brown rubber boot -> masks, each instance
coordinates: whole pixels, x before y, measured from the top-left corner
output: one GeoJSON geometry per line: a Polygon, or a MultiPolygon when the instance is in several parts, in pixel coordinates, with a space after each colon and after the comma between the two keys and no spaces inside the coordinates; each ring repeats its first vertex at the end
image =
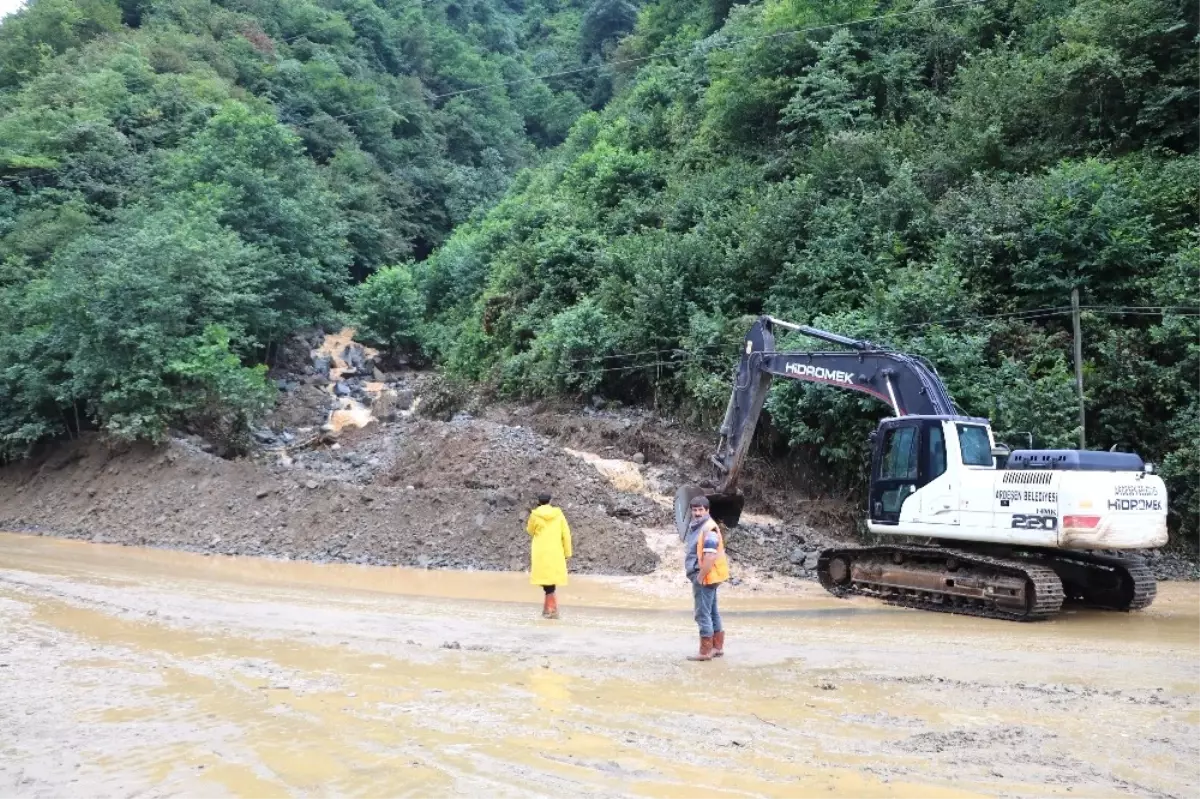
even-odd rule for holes
{"type": "Polygon", "coordinates": [[[723,647],[725,635],[724,631],[714,632],[713,641],[713,647],[712,656],[715,658],[723,656],[723,647]]]}
{"type": "Polygon", "coordinates": [[[713,637],[701,637],[700,642],[700,649],[697,655],[688,656],[688,661],[710,661],[713,657],[713,637]]]}
{"type": "Polygon", "coordinates": [[[550,619],[559,619],[556,596],[554,593],[547,596],[547,603],[548,613],[546,617],[550,619]]]}
{"type": "Polygon", "coordinates": [[[550,614],[551,610],[551,595],[548,594],[544,595],[543,608],[542,612],[543,618],[551,618],[550,614]]]}

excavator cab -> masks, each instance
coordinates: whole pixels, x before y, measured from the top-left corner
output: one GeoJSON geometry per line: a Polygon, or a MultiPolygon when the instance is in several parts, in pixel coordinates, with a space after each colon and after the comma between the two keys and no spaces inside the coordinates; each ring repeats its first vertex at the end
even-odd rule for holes
{"type": "MultiPolygon", "coordinates": [[[[945,475],[949,468],[965,467],[974,470],[1002,469],[1009,454],[1007,446],[994,444],[990,425],[986,419],[944,415],[916,415],[884,419],[871,435],[871,463],[868,514],[872,523],[882,525],[899,525],[902,506],[909,497],[945,475]]],[[[951,484],[943,487],[943,494],[953,490],[951,484]]]]}

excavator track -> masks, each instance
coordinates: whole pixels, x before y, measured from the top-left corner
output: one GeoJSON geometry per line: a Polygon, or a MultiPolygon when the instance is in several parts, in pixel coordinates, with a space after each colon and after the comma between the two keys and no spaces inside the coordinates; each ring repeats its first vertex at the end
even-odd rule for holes
{"type": "Polygon", "coordinates": [[[917,546],[879,546],[875,547],[828,549],[822,552],[818,561],[817,572],[821,584],[834,596],[869,596],[893,605],[917,609],[1007,620],[1034,621],[1050,618],[1058,613],[1064,599],[1063,583],[1054,569],[1022,559],[997,557],[963,550],[917,546]]]}
{"type": "Polygon", "coordinates": [[[1056,572],[1062,582],[1066,600],[1087,606],[1118,611],[1133,611],[1150,607],[1156,596],[1157,582],[1152,572],[1140,558],[1100,555],[1087,552],[1069,552],[1055,550],[1041,552],[1039,559],[1056,572]]]}

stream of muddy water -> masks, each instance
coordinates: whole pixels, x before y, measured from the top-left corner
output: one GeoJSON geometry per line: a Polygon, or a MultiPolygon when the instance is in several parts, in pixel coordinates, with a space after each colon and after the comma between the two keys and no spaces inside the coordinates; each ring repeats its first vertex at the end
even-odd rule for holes
{"type": "Polygon", "coordinates": [[[0,796],[715,796],[719,797],[1190,796],[1200,795],[1200,597],[1195,583],[1162,583],[1157,604],[1137,615],[1071,611],[1054,621],[1025,625],[893,609],[864,600],[834,600],[812,584],[730,591],[723,598],[728,656],[703,665],[683,660],[696,646],[689,596],[639,578],[574,577],[561,592],[562,620],[540,619],[540,595],[521,574],[428,571],[216,557],[0,533],[0,796]]]}

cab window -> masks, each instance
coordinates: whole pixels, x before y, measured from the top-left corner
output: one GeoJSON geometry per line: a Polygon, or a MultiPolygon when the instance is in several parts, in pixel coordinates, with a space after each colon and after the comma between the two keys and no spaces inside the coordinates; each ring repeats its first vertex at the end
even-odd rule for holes
{"type": "Polygon", "coordinates": [[[880,475],[881,479],[916,480],[918,458],[917,435],[918,429],[913,425],[889,429],[885,437],[880,475]]]}
{"type": "Polygon", "coordinates": [[[957,428],[962,455],[964,465],[993,467],[994,463],[990,442],[986,428],[980,426],[958,424],[957,428]]]}
{"type": "Polygon", "coordinates": [[[926,430],[925,444],[928,467],[928,480],[933,480],[945,473],[947,466],[947,461],[944,434],[941,426],[931,426],[926,430]]]}

